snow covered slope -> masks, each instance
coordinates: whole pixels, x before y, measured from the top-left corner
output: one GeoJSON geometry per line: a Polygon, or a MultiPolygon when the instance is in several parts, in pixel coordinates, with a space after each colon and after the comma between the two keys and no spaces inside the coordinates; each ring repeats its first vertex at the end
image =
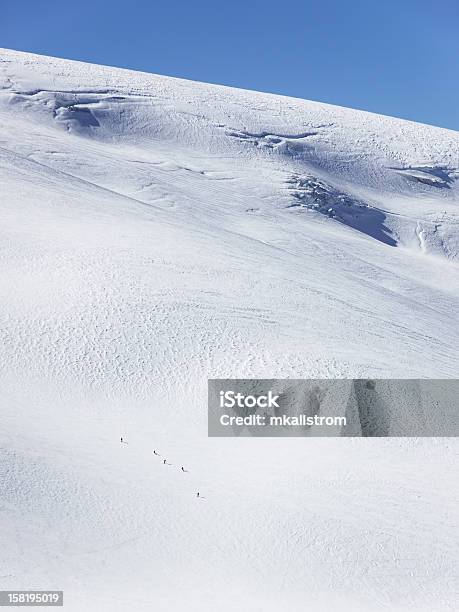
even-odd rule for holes
{"type": "Polygon", "coordinates": [[[206,439],[206,390],[208,377],[458,377],[459,316],[459,133],[323,104],[10,51],[0,50],[1,345],[0,588],[65,589],[67,610],[280,610],[454,610],[455,504],[458,495],[453,468],[456,440],[336,439],[206,439]],[[171,465],[152,455],[154,447],[171,465]]]}

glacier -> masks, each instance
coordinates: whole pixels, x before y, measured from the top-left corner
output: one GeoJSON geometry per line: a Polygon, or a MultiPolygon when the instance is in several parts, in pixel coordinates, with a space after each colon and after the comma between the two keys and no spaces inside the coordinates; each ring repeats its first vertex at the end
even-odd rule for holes
{"type": "Polygon", "coordinates": [[[72,611],[219,610],[443,611],[456,609],[455,568],[457,561],[457,441],[453,438],[207,438],[207,379],[212,378],[454,378],[458,376],[459,316],[459,134],[453,131],[326,104],[1,49],[0,54],[1,333],[0,589],[64,589],[65,608],[72,611]]]}

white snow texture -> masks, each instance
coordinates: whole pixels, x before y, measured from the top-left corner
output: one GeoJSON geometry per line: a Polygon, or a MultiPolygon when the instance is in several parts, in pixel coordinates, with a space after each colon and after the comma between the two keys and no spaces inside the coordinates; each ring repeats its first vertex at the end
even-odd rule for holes
{"type": "Polygon", "coordinates": [[[459,134],[452,131],[324,104],[0,49],[0,259],[1,263],[0,356],[0,589],[63,589],[66,611],[196,611],[444,611],[457,609],[457,441],[452,438],[281,438],[207,438],[207,378],[455,378],[458,374],[459,134]]]}

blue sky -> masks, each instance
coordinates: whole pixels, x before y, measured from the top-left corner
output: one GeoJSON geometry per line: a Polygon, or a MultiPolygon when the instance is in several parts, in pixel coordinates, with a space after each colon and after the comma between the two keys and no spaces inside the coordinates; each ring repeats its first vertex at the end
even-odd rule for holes
{"type": "Polygon", "coordinates": [[[459,0],[276,0],[226,0],[180,0],[131,0],[46,0],[17,0],[2,2],[0,21],[0,46],[27,51],[123,67],[317,100],[405,118],[459,130],[459,0]]]}

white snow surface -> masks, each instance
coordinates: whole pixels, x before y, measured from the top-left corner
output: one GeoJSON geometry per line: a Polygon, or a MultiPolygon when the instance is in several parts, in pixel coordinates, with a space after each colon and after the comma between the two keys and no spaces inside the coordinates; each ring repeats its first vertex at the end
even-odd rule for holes
{"type": "Polygon", "coordinates": [[[457,443],[455,439],[301,439],[207,438],[207,378],[358,377],[451,378],[458,377],[459,134],[452,131],[325,104],[0,49],[0,301],[0,453],[0,589],[64,589],[67,611],[221,610],[264,611],[441,611],[457,609],[457,443]]]}

